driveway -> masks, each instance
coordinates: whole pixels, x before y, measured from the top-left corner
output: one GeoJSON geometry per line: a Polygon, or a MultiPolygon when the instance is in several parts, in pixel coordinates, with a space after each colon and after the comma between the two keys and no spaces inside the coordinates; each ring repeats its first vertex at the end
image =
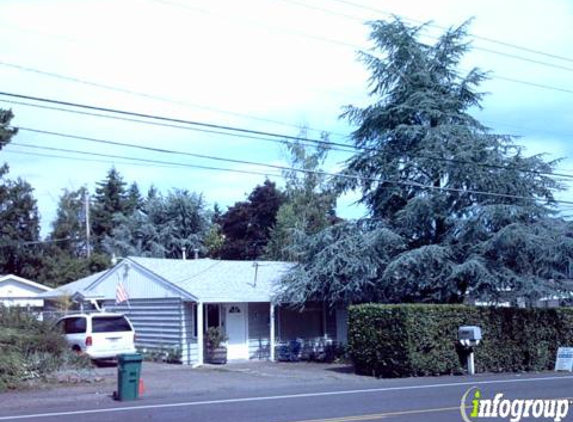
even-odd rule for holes
{"type": "MultiPolygon", "coordinates": [[[[361,385],[373,382],[373,378],[355,375],[349,365],[299,362],[280,363],[264,362],[232,362],[225,365],[206,365],[199,368],[183,365],[143,362],[141,379],[143,379],[145,390],[141,398],[154,401],[183,397],[187,398],[197,398],[225,395],[239,395],[254,391],[270,391],[278,389],[296,392],[306,388],[335,384],[339,382],[361,385]]],[[[61,374],[47,383],[36,384],[30,389],[0,394],[3,410],[20,409],[31,402],[45,406],[47,410],[53,407],[77,402],[96,406],[110,403],[117,384],[117,367],[113,364],[84,371],[61,374]]]]}

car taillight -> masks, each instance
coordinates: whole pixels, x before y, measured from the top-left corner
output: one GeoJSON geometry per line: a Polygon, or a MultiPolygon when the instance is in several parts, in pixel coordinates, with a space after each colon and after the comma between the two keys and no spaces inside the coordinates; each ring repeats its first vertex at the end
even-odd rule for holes
{"type": "Polygon", "coordinates": [[[92,342],[92,338],[93,337],[89,336],[86,338],[85,345],[89,347],[90,346],[92,346],[93,340],[92,342]]]}
{"type": "Polygon", "coordinates": [[[133,337],[133,341],[135,344],[137,336],[136,333],[134,333],[133,337]]]}

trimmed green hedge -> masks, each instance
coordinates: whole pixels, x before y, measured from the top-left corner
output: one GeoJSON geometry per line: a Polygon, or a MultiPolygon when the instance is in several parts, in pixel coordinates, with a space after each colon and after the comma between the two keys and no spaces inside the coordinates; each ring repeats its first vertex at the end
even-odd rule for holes
{"type": "Polygon", "coordinates": [[[563,346],[573,347],[573,308],[545,309],[489,308],[455,305],[391,305],[368,304],[349,307],[349,352],[357,373],[376,376],[393,377],[450,374],[463,373],[465,365],[465,351],[458,346],[457,335],[458,327],[464,325],[477,325],[481,327],[483,340],[475,350],[476,372],[489,372],[531,371],[553,369],[557,347],[563,346]]]}

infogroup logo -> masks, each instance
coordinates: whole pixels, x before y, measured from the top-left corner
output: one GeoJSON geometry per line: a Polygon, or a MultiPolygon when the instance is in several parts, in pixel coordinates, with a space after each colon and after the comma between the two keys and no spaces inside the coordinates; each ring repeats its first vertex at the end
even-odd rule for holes
{"type": "Polygon", "coordinates": [[[569,399],[504,399],[504,393],[496,393],[492,399],[484,399],[480,390],[474,386],[464,393],[461,400],[460,409],[461,415],[464,422],[474,422],[481,418],[499,418],[508,419],[512,422],[517,422],[528,418],[550,420],[556,422],[560,422],[567,416],[571,402],[569,399]]]}

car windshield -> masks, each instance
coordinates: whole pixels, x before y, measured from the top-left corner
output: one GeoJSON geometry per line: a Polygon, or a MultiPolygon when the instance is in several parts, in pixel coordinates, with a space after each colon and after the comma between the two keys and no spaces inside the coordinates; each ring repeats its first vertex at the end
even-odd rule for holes
{"type": "Polygon", "coordinates": [[[122,316],[94,316],[92,319],[92,333],[112,332],[116,332],[131,331],[131,328],[127,320],[122,316]]]}

